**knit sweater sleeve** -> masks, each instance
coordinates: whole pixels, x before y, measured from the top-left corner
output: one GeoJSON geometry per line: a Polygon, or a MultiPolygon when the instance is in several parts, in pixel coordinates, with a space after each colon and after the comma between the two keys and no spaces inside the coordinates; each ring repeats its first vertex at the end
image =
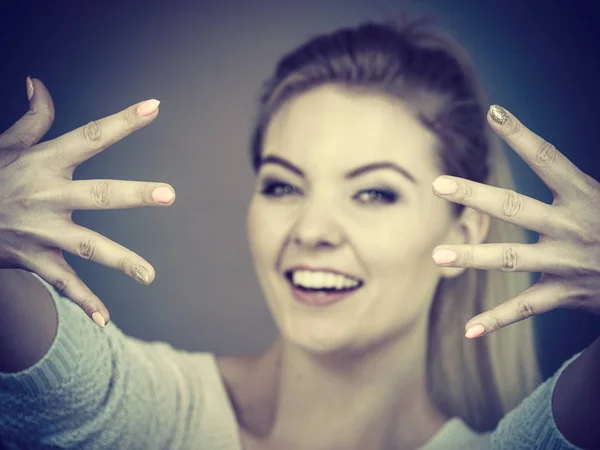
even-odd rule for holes
{"type": "Polygon", "coordinates": [[[38,277],[50,292],[58,312],[58,329],[52,345],[44,357],[32,367],[17,373],[0,373],[0,447],[36,449],[147,449],[237,448],[231,428],[231,413],[223,405],[224,388],[216,373],[213,355],[174,350],[169,344],[158,342],[146,342],[126,336],[111,322],[102,330],[88,318],[80,308],[38,277]],[[220,401],[212,399],[216,387],[220,401]]]}
{"type": "Polygon", "coordinates": [[[555,421],[552,409],[552,398],[558,379],[570,363],[571,363],[582,353],[578,353],[565,362],[554,375],[543,383],[515,409],[509,413],[499,422],[498,426],[491,436],[491,448],[495,450],[527,450],[531,449],[566,450],[581,450],[580,448],[571,444],[560,432],[555,421]]]}

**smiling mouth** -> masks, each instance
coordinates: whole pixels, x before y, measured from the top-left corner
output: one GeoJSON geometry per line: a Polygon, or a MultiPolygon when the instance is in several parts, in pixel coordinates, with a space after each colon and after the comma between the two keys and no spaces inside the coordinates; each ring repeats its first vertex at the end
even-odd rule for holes
{"type": "Polygon", "coordinates": [[[301,269],[303,270],[290,270],[285,272],[285,276],[294,288],[309,293],[341,293],[354,291],[360,288],[364,283],[363,281],[341,274],[324,271],[316,271],[301,269]]]}

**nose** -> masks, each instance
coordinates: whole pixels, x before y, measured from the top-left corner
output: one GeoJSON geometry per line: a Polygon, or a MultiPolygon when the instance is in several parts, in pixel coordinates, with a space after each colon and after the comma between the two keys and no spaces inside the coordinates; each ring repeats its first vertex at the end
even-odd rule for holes
{"type": "Polygon", "coordinates": [[[334,203],[330,202],[322,202],[318,203],[306,204],[296,221],[295,225],[291,231],[291,239],[294,244],[311,249],[322,248],[335,248],[341,245],[344,241],[343,235],[339,222],[339,215],[336,211],[337,209],[334,203]]]}

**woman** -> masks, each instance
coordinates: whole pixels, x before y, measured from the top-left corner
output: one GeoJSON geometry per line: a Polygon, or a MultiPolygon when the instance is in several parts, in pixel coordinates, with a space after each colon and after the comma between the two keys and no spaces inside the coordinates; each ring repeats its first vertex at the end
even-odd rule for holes
{"type": "MultiPolygon", "coordinates": [[[[598,309],[599,216],[587,206],[600,198],[598,183],[578,170],[566,158],[497,105],[487,113],[489,126],[529,163],[556,194],[553,206],[515,194],[500,148],[484,119],[488,107],[467,57],[454,43],[416,23],[368,24],[317,37],[283,58],[265,89],[252,142],[252,158],[258,182],[248,214],[248,233],[257,275],[282,336],[259,356],[226,358],[176,351],[164,344],[143,342],[124,336],[109,320],[108,311],[60,256],[61,249],[124,271],[146,285],[155,277],[151,266],[136,254],[68,221],[72,210],[130,207],[174,202],[172,187],[159,183],[71,181],[75,166],[157,117],[158,101],[149,100],[51,141],[35,146],[52,121],[52,102],[41,81],[28,81],[33,112],[2,135],[2,262],[0,300],[5,316],[0,400],[2,440],[19,448],[294,448],[327,449],[497,448],[539,447],[542,443],[569,448],[594,442],[584,421],[568,419],[586,417],[573,380],[595,379],[596,343],[544,384],[496,428],[499,420],[539,384],[530,321],[512,323],[562,305],[598,309]],[[526,246],[516,225],[540,232],[540,242],[526,246]],[[524,292],[531,272],[545,272],[540,282],[524,292]],[[93,326],[81,309],[101,327],[93,326]]],[[[583,395],[594,396],[594,382],[583,395]]]]}

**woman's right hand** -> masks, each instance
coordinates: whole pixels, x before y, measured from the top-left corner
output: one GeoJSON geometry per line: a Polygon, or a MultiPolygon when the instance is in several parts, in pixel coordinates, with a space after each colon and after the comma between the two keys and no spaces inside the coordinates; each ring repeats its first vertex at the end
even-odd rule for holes
{"type": "Polygon", "coordinates": [[[74,210],[118,209],[145,206],[168,206],[174,201],[175,193],[169,184],[118,180],[73,180],[72,175],[77,166],[134,131],[152,122],[158,114],[158,101],[150,100],[136,104],[116,114],[93,122],[50,141],[37,144],[50,127],[54,117],[53,101],[42,81],[27,78],[27,92],[30,102],[30,110],[8,130],[0,135],[0,268],[21,268],[35,273],[77,304],[101,327],[111,318],[106,307],[78,276],[62,255],[62,250],[124,272],[142,284],[151,284],[155,275],[153,267],[142,257],[98,233],[73,223],[71,216],[74,210]]]}

